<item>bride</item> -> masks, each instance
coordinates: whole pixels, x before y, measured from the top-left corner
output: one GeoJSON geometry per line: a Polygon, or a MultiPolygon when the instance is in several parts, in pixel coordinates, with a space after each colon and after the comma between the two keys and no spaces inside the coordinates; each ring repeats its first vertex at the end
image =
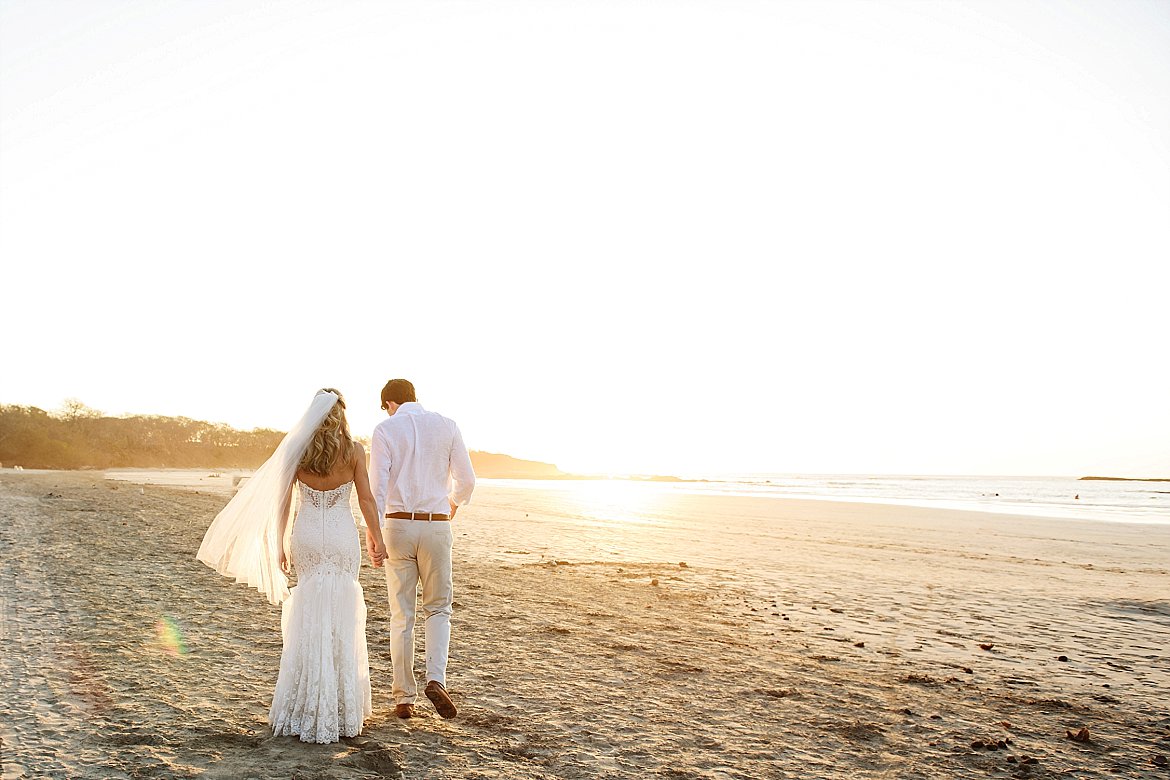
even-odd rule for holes
{"type": "Polygon", "coordinates": [[[282,604],[283,651],[269,719],[274,735],[295,735],[305,742],[327,743],[359,734],[365,718],[372,712],[365,625],[366,607],[358,576],[361,559],[359,537],[349,502],[351,488],[356,486],[359,506],[366,525],[367,548],[375,566],[380,566],[387,555],[367,474],[364,448],[350,437],[342,394],[327,387],[316,394],[307,412],[269,458],[211,523],[196,557],[222,574],[246,583],[266,594],[272,604],[282,604]],[[294,488],[300,494],[290,539],[291,557],[284,542],[292,508],[294,488]],[[296,568],[297,585],[289,591],[287,575],[296,568]]]}

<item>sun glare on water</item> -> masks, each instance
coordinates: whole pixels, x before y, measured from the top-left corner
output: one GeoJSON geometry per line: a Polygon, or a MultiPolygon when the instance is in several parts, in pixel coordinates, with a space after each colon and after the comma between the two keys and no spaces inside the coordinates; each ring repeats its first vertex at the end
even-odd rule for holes
{"type": "Polygon", "coordinates": [[[599,479],[572,483],[570,490],[582,514],[587,517],[602,521],[619,521],[625,523],[646,523],[654,521],[654,512],[661,504],[662,485],[619,479],[599,479]]]}

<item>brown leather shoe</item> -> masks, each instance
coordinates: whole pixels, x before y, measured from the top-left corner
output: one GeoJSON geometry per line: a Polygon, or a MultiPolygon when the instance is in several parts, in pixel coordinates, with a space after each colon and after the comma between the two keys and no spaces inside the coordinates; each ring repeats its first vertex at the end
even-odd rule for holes
{"type": "Polygon", "coordinates": [[[408,719],[413,717],[413,704],[402,703],[395,706],[395,715],[401,719],[408,719]]]}
{"type": "Polygon", "coordinates": [[[424,691],[425,695],[433,704],[441,717],[445,719],[451,719],[456,717],[457,709],[445,688],[438,681],[432,680],[427,683],[424,691]]]}

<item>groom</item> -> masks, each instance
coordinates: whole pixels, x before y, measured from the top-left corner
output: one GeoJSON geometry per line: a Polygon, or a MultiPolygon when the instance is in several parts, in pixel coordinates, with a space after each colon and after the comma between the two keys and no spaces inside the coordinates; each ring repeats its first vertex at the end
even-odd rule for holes
{"type": "Polygon", "coordinates": [[[445,689],[452,607],[452,522],[458,507],[468,503],[476,480],[470,458],[457,425],[452,420],[426,410],[418,403],[413,385],[405,379],[392,379],[382,389],[381,402],[390,417],[377,425],[372,435],[370,477],[387,547],[386,570],[391,616],[391,647],[395,714],[400,718],[412,718],[417,689],[413,669],[414,630],[417,583],[422,582],[422,605],[425,618],[426,684],[424,692],[442,718],[454,718],[458,710],[445,689]]]}

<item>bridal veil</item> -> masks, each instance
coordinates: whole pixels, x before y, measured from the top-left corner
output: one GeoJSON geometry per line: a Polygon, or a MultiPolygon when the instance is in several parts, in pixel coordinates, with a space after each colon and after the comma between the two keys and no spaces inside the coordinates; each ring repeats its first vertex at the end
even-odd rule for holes
{"type": "MultiPolygon", "coordinates": [[[[272,604],[280,604],[289,594],[287,577],[279,568],[281,511],[284,498],[291,486],[300,461],[317,429],[338,401],[337,394],[319,390],[302,419],[289,431],[272,455],[239,490],[212,522],[203,539],[197,558],[222,575],[231,577],[264,593],[272,604]]],[[[294,510],[291,501],[287,511],[294,510]]]]}

